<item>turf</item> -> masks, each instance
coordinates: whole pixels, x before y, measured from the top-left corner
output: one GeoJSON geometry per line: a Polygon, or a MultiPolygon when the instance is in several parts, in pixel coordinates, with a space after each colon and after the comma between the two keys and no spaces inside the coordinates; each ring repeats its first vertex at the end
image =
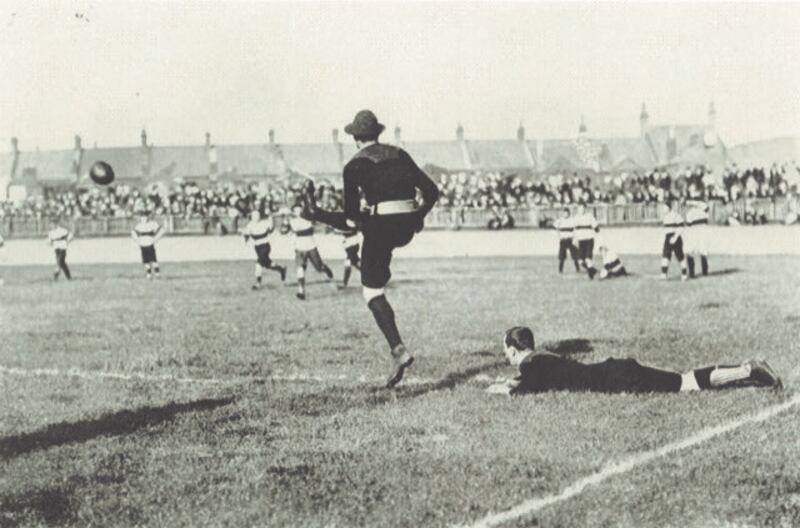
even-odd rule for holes
{"type": "MultiPolygon", "coordinates": [[[[687,283],[657,281],[657,258],[628,258],[633,277],[593,283],[571,272],[559,277],[550,258],[399,260],[389,295],[408,345],[419,354],[408,383],[391,392],[377,388],[388,367],[386,347],[355,286],[341,293],[312,273],[306,302],[295,300],[292,288],[267,275],[265,289],[250,292],[251,262],[166,265],[162,280],[147,282],[135,266],[74,266],[75,281],[52,283],[45,267],[2,268],[6,285],[0,289],[0,365],[8,368],[139,374],[152,378],[117,379],[0,373],[0,527],[23,525],[90,526],[441,526],[466,523],[534,497],[552,493],[626,455],[645,451],[787,399],[799,380],[800,284],[799,257],[714,257],[712,276],[687,283]],[[756,389],[656,396],[555,393],[516,398],[489,396],[482,391],[494,377],[514,374],[500,359],[502,331],[519,323],[535,328],[538,347],[590,362],[614,355],[681,370],[701,365],[765,356],[783,376],[788,389],[782,393],[756,389]],[[219,383],[182,383],[157,376],[214,379],[219,383]]],[[[574,498],[513,522],[510,526],[795,526],[800,524],[799,411],[795,408],[764,423],[750,426],[612,478],[574,498]]]]}

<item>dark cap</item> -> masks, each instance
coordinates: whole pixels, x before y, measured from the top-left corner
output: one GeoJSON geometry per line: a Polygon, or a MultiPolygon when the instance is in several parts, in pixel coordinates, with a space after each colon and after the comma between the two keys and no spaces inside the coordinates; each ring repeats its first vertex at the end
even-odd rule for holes
{"type": "Polygon", "coordinates": [[[358,112],[354,118],[352,123],[348,124],[344,127],[344,131],[348,134],[354,136],[372,136],[377,137],[385,129],[384,125],[378,122],[377,118],[373,112],[369,110],[363,110],[358,112]]]}

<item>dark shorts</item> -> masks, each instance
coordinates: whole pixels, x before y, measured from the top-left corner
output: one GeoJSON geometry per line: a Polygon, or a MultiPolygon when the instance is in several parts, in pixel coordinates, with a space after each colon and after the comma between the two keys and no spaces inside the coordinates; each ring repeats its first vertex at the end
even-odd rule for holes
{"type": "Polygon", "coordinates": [[[584,379],[585,386],[580,388],[584,390],[613,393],[626,392],[636,393],[657,392],[679,392],[681,385],[681,375],[675,372],[662,370],[641,365],[634,359],[611,359],[598,363],[585,365],[589,376],[584,379]]]}
{"type": "Polygon", "coordinates": [[[154,244],[149,246],[144,246],[140,247],[142,263],[145,264],[156,263],[157,261],[156,253],[154,244]]]}
{"type": "Polygon", "coordinates": [[[558,256],[559,260],[565,260],[567,257],[567,252],[569,252],[570,258],[574,259],[578,259],[577,249],[573,244],[572,238],[561,238],[559,244],[559,249],[558,256]]]}
{"type": "Polygon", "coordinates": [[[345,248],[347,257],[346,258],[351,264],[355,266],[359,266],[360,262],[359,249],[360,251],[360,244],[356,244],[345,248]]]}
{"type": "Polygon", "coordinates": [[[307,251],[295,251],[295,261],[297,266],[304,269],[307,267],[307,263],[310,261],[315,269],[320,272],[324,269],[324,265],[317,248],[307,251]]]}
{"type": "Polygon", "coordinates": [[[261,266],[266,268],[271,266],[272,262],[270,258],[271,247],[269,243],[257,245],[255,247],[255,251],[257,259],[257,263],[261,266]]]}
{"type": "Polygon", "coordinates": [[[391,277],[390,267],[393,250],[407,245],[413,238],[419,222],[418,217],[413,214],[396,214],[381,216],[373,216],[366,218],[363,224],[363,240],[361,256],[361,280],[363,286],[376,289],[385,287],[391,277]]]}
{"type": "Polygon", "coordinates": [[[578,243],[578,258],[582,260],[587,259],[592,259],[593,257],[594,239],[588,239],[586,240],[580,240],[578,243]]]}
{"type": "Polygon", "coordinates": [[[666,259],[670,259],[673,253],[678,261],[683,261],[684,257],[683,242],[682,237],[671,237],[672,242],[670,244],[670,237],[665,236],[662,252],[662,257],[666,259]]]}

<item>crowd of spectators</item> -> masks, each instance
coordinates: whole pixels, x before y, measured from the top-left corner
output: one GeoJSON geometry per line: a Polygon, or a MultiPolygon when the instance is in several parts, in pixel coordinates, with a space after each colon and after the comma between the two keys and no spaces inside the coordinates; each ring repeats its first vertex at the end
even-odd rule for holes
{"type": "MultiPolygon", "coordinates": [[[[480,209],[493,211],[500,226],[508,222],[507,211],[539,206],[552,207],[583,202],[591,204],[659,203],[672,196],[732,202],[742,197],[765,198],[783,196],[797,191],[800,169],[797,165],[774,165],[768,169],[731,167],[721,172],[704,167],[593,175],[565,174],[560,173],[537,177],[495,172],[443,173],[435,177],[442,193],[438,206],[458,211],[480,209]]],[[[221,183],[201,187],[194,183],[177,182],[170,185],[156,182],[139,189],[124,185],[61,191],[51,191],[19,201],[0,202],[0,217],[27,218],[61,217],[66,218],[119,218],[132,217],[143,212],[187,218],[232,219],[235,224],[253,210],[277,212],[290,209],[298,200],[302,179],[245,184],[221,183]]],[[[341,185],[337,182],[317,182],[318,199],[326,209],[340,209],[342,204],[341,185]]]]}

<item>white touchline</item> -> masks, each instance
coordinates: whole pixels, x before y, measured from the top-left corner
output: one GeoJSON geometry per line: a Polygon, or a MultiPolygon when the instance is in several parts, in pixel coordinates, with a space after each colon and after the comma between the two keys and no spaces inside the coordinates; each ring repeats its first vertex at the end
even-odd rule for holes
{"type": "MultiPolygon", "coordinates": [[[[382,379],[369,379],[364,376],[352,377],[345,375],[317,375],[303,372],[265,376],[249,376],[226,378],[196,378],[136,373],[124,373],[109,371],[87,371],[76,369],[61,370],[57,369],[25,369],[0,365],[0,374],[24,376],[76,377],[83,379],[110,379],[126,381],[135,380],[157,382],[173,382],[185,384],[209,384],[213,385],[255,382],[320,382],[353,381],[361,383],[368,383],[381,384],[386,381],[382,379]]],[[[441,381],[436,379],[409,377],[403,382],[407,385],[416,385],[434,383],[441,381]]],[[[483,381],[483,379],[476,376],[475,381],[483,381]]]]}
{"type": "Polygon", "coordinates": [[[710,439],[734,430],[748,424],[764,421],[799,404],[800,404],[800,393],[788,400],[766,408],[757,413],[740,417],[730,422],[702,430],[683,439],[666,444],[656,449],[636,454],[605,466],[600,470],[569,485],[559,493],[530,499],[506,511],[490,514],[471,524],[463,525],[472,528],[490,528],[529,515],[555,503],[567,500],[580,494],[589,486],[596,485],[616,475],[628,472],[637,467],[669,454],[700,444],[710,439]]]}

